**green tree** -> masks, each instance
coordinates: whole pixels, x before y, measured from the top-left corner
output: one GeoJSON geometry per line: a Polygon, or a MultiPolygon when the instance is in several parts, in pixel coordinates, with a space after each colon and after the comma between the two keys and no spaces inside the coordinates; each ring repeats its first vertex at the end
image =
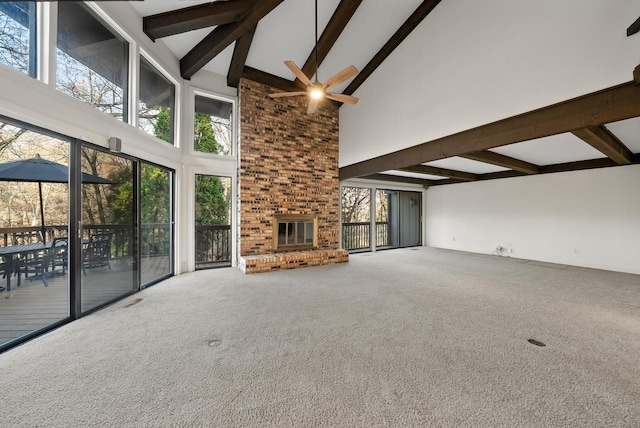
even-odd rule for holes
{"type": "Polygon", "coordinates": [[[157,116],[156,121],[154,124],[154,135],[159,138],[167,142],[171,142],[171,117],[170,110],[166,107],[160,107],[160,110],[157,116]]]}
{"type": "Polygon", "coordinates": [[[216,141],[215,134],[211,118],[210,116],[199,113],[195,113],[194,134],[194,146],[195,150],[201,152],[218,154],[223,152],[223,147],[216,141]]]}
{"type": "Polygon", "coordinates": [[[146,164],[142,164],[141,171],[141,215],[142,223],[169,223],[169,202],[170,194],[168,173],[157,167],[146,164]]]}
{"type": "Polygon", "coordinates": [[[203,175],[196,175],[196,225],[214,225],[227,224],[228,220],[228,204],[223,183],[219,177],[203,175]]]}
{"type": "MultiPolygon", "coordinates": [[[[196,178],[196,224],[203,225],[228,224],[228,203],[225,193],[225,188],[220,178],[212,176],[198,175],[196,178]]],[[[194,121],[194,147],[197,151],[209,153],[221,153],[222,147],[216,140],[211,117],[207,115],[196,113],[194,121]]]]}
{"type": "Polygon", "coordinates": [[[114,182],[119,183],[115,191],[108,193],[106,198],[108,204],[111,208],[112,212],[112,224],[130,224],[133,219],[133,199],[132,166],[126,166],[109,177],[114,182]]]}

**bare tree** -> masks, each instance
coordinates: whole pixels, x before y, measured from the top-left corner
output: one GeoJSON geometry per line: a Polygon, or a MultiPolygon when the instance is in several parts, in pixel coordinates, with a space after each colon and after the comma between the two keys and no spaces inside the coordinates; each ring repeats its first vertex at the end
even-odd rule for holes
{"type": "Polygon", "coordinates": [[[342,223],[365,222],[370,220],[370,189],[366,188],[344,187],[342,194],[342,223]]]}

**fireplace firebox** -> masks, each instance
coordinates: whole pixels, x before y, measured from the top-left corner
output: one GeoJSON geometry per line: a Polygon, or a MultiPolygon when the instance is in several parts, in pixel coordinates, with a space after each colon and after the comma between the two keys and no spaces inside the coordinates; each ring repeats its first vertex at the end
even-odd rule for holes
{"type": "Polygon", "coordinates": [[[317,216],[309,215],[275,215],[273,222],[273,249],[279,251],[290,251],[312,249],[317,247],[317,216]]]}

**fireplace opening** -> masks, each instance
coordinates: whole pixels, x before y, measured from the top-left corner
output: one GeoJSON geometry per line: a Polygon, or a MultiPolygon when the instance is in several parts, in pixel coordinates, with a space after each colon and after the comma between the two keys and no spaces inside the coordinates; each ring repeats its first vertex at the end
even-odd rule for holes
{"type": "Polygon", "coordinates": [[[274,216],[273,233],[273,249],[281,251],[289,251],[307,249],[311,249],[317,246],[317,217],[308,215],[279,215],[274,216]]]}

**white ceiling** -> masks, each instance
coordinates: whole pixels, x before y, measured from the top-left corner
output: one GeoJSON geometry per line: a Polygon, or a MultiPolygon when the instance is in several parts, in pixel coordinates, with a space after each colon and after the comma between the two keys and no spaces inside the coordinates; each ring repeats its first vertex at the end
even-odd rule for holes
{"type": "Polygon", "coordinates": [[[611,131],[634,153],[640,153],[640,118],[633,118],[626,120],[608,124],[607,128],[611,131]]]}
{"type": "Polygon", "coordinates": [[[491,151],[538,165],[547,165],[601,158],[605,157],[602,153],[585,143],[577,137],[572,134],[561,134],[548,137],[491,149],[491,151]]]}
{"type": "Polygon", "coordinates": [[[403,171],[395,170],[391,170],[387,171],[383,171],[382,174],[392,175],[401,177],[405,177],[422,179],[433,180],[437,180],[446,179],[446,177],[430,175],[428,174],[423,174],[403,171]]]}
{"type": "MultiPolygon", "coordinates": [[[[640,13],[640,8],[630,0],[623,0],[619,6],[636,13],[611,13],[609,0],[574,1],[561,7],[553,0],[528,5],[526,10],[536,17],[527,19],[510,0],[494,0],[490,7],[466,0],[448,0],[440,3],[355,94],[363,99],[358,105],[341,107],[341,166],[381,154],[373,151],[371,132],[375,133],[388,152],[423,143],[432,139],[489,122],[492,116],[480,114],[489,99],[484,95],[473,98],[460,85],[482,88],[475,79],[469,83],[467,76],[495,75],[493,85],[501,89],[505,101],[493,100],[494,108],[487,111],[499,118],[522,112],[509,110],[510,96],[515,96],[524,112],[537,106],[529,101],[523,89],[523,69],[535,74],[534,95],[565,81],[579,83],[586,89],[575,89],[576,95],[599,89],[618,83],[631,64],[637,64],[637,58],[622,65],[614,60],[639,43],[640,35],[632,41],[618,34],[626,22],[640,13]],[[617,76],[601,83],[576,78],[582,57],[561,46],[583,46],[586,40],[619,44],[624,43],[624,51],[607,51],[612,60],[591,62],[602,76],[617,76]],[[527,42],[527,54],[535,53],[535,67],[524,61],[528,55],[510,56],[508,62],[503,61],[504,54],[523,41],[527,42]],[[581,22],[570,20],[577,15],[594,20],[601,16],[615,25],[587,30],[581,22]],[[553,49],[562,51],[555,56],[565,62],[563,66],[548,70],[545,53],[553,49]],[[541,25],[548,29],[534,36],[521,28],[537,28],[541,25]],[[447,66],[453,57],[470,66],[447,66]],[[347,121],[362,121],[363,115],[369,117],[365,128],[347,121]],[[426,83],[429,75],[432,88],[429,92],[415,81],[426,83]],[[470,63],[468,59],[479,55],[489,60],[470,63]],[[440,97],[438,87],[444,88],[447,98],[440,97]],[[370,123],[385,123],[382,128],[371,127],[370,123]],[[515,82],[508,82],[505,76],[517,76],[515,82]],[[496,73],[495,64],[500,64],[502,76],[496,73]],[[425,103],[420,92],[431,94],[425,103]],[[349,128],[343,138],[343,126],[349,128]],[[358,149],[361,143],[370,149],[358,149]],[[503,29],[495,28],[498,24],[507,26],[503,29]],[[584,6],[579,14],[577,4],[584,6]],[[452,121],[457,111],[458,121],[452,121]],[[442,115],[446,120],[435,120],[442,115]]],[[[314,0],[286,0],[259,22],[246,63],[250,67],[290,80],[294,77],[282,61],[291,60],[301,67],[314,48],[314,0]]],[[[422,2],[418,0],[365,0],[359,7],[319,69],[319,80],[323,81],[349,65],[362,69],[422,2]]],[[[600,158],[605,156],[570,133],[495,148],[491,151],[538,165],[546,165],[600,158]]],[[[141,17],[211,2],[207,0],[155,0],[129,2],[141,17]]],[[[159,39],[156,43],[165,43],[179,60],[212,31],[213,27],[159,39]]],[[[505,171],[506,168],[455,157],[430,162],[425,165],[478,174],[505,171]]],[[[606,125],[633,153],[640,153],[640,117],[606,125]]],[[[233,43],[205,66],[204,70],[226,76],[234,48],[233,43]]],[[[318,5],[319,36],[341,0],[319,0],[318,5]]],[[[393,175],[437,180],[443,177],[397,171],[385,171],[393,175]]],[[[566,94],[551,94],[540,105],[546,105],[568,98],[572,90],[565,90],[566,94]]],[[[334,92],[342,92],[348,81],[335,88],[334,92]]]]}
{"type": "Polygon", "coordinates": [[[459,157],[452,157],[430,162],[423,164],[426,165],[441,168],[467,172],[475,174],[480,174],[504,171],[509,169],[489,164],[459,157]]]}

